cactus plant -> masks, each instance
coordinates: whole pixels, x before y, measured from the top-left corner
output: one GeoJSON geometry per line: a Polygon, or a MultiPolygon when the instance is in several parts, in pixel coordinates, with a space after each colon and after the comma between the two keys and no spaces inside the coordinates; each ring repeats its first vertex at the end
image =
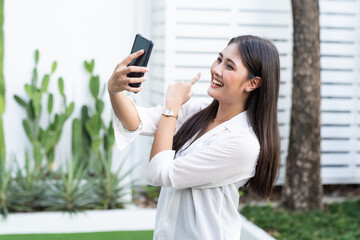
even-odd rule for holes
{"type": "Polygon", "coordinates": [[[89,165],[92,170],[103,167],[99,160],[104,158],[108,160],[112,158],[112,148],[115,142],[114,131],[111,120],[107,127],[102,118],[102,114],[104,110],[104,103],[101,99],[107,86],[104,85],[103,89],[100,93],[100,79],[98,75],[94,75],[95,60],[84,61],[85,68],[90,75],[89,86],[90,93],[94,100],[94,104],[92,108],[85,105],[82,108],[81,115],[81,119],[73,119],[72,146],[72,154],[86,161],[90,161],[89,165]],[[89,109],[91,109],[91,114],[89,114],[89,109]]]}
{"type": "Polygon", "coordinates": [[[87,172],[84,164],[75,159],[73,159],[65,164],[66,168],[67,169],[61,168],[60,173],[60,180],[55,182],[56,183],[50,186],[49,196],[47,198],[42,204],[46,206],[46,210],[53,211],[66,211],[71,213],[75,213],[83,210],[92,208],[94,206],[93,201],[94,201],[92,196],[93,190],[92,191],[93,183],[91,179],[87,179],[84,181],[87,172]]]}
{"type": "Polygon", "coordinates": [[[11,179],[11,174],[12,170],[11,166],[8,166],[5,161],[1,161],[0,164],[0,215],[3,215],[3,217],[6,217],[8,213],[9,199],[9,191],[8,191],[11,179]]]}
{"type": "Polygon", "coordinates": [[[25,154],[25,168],[21,167],[17,163],[16,173],[10,186],[10,196],[11,204],[9,205],[9,209],[16,212],[31,212],[39,210],[44,210],[42,204],[47,198],[47,190],[49,185],[50,177],[48,173],[46,168],[40,170],[42,171],[40,172],[34,170],[35,164],[31,160],[27,151],[25,154]]]}
{"type": "Polygon", "coordinates": [[[27,118],[23,120],[23,126],[26,134],[32,145],[32,155],[35,162],[35,167],[36,171],[40,171],[43,163],[43,159],[46,158],[50,170],[55,157],[55,148],[60,139],[64,124],[71,115],[74,109],[74,101],[67,105],[66,97],[64,93],[64,81],[60,76],[58,79],[58,89],[63,101],[64,108],[61,112],[53,114],[53,94],[48,91],[48,86],[52,76],[56,70],[58,62],[54,61],[51,68],[50,73],[44,75],[40,86],[38,86],[38,74],[37,67],[39,59],[39,51],[35,50],[35,66],[33,70],[33,76],[30,84],[25,84],[25,90],[30,99],[27,102],[16,94],[14,98],[19,105],[24,108],[27,114],[27,118]],[[49,118],[49,122],[48,126],[44,128],[40,126],[40,119],[42,112],[42,99],[44,95],[47,95],[47,114],[49,118]]]}
{"type": "Polygon", "coordinates": [[[103,209],[109,209],[122,208],[124,204],[129,202],[124,201],[124,196],[130,193],[132,188],[138,180],[135,180],[124,183],[126,179],[133,171],[138,165],[136,165],[124,172],[124,167],[125,161],[122,162],[116,171],[112,171],[112,161],[105,158],[100,159],[102,167],[102,171],[101,176],[97,178],[94,182],[94,202],[98,205],[103,209]]]}
{"type": "Polygon", "coordinates": [[[72,155],[74,159],[80,159],[83,161],[86,168],[90,165],[91,159],[90,160],[91,152],[91,138],[87,131],[85,126],[88,119],[89,119],[88,110],[87,106],[83,106],[81,110],[81,115],[80,119],[76,118],[74,118],[72,126],[72,155]]]}
{"type": "Polygon", "coordinates": [[[4,47],[4,33],[3,29],[4,19],[4,0],[0,0],[0,162],[5,160],[6,153],[5,152],[5,144],[3,126],[3,119],[2,117],[5,111],[5,82],[3,72],[4,47]]]}

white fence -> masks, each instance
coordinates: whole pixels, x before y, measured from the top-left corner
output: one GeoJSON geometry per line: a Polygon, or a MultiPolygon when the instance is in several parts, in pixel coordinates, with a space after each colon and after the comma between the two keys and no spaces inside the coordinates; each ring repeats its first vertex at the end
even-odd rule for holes
{"type": "MultiPolygon", "coordinates": [[[[162,104],[169,82],[187,80],[194,76],[197,72],[202,71],[202,78],[194,87],[195,97],[207,97],[206,93],[210,80],[210,65],[216,59],[218,52],[224,48],[231,37],[244,34],[257,35],[271,39],[277,46],[280,54],[281,68],[281,83],[278,115],[282,140],[282,165],[279,183],[283,183],[284,173],[284,165],[287,153],[289,130],[291,101],[292,55],[292,17],[291,4],[289,0],[228,0],[224,1],[206,0],[188,0],[166,1],[153,0],[152,5],[151,38],[155,42],[154,53],[150,61],[151,67],[151,105],[162,104]]],[[[321,145],[322,179],[324,184],[337,183],[360,183],[360,42],[360,0],[345,1],[335,0],[320,0],[321,79],[322,83],[322,94],[321,111],[322,125],[321,130],[322,140],[321,145]]]]}
{"type": "MultiPolygon", "coordinates": [[[[274,41],[278,48],[281,56],[281,93],[279,103],[279,116],[282,141],[282,163],[284,164],[287,150],[291,101],[292,45],[292,21],[290,0],[197,0],[175,0],[171,1],[159,0],[148,1],[144,0],[128,1],[109,0],[103,2],[96,0],[75,2],[70,0],[56,1],[36,0],[29,2],[25,0],[5,1],[5,61],[4,70],[7,87],[7,109],[5,113],[5,135],[8,153],[14,154],[21,160],[24,155],[24,149],[30,147],[21,124],[25,114],[12,98],[13,94],[26,95],[22,86],[30,80],[34,49],[39,48],[41,52],[39,71],[44,74],[49,68],[52,60],[59,60],[57,73],[65,79],[65,91],[69,97],[69,101],[73,100],[77,103],[74,116],[79,113],[80,106],[88,101],[90,95],[87,90],[88,79],[82,65],[83,60],[94,58],[96,62],[96,71],[100,74],[103,84],[107,81],[115,66],[130,50],[134,35],[138,32],[150,37],[155,43],[153,55],[150,60],[151,76],[145,84],[145,91],[135,97],[138,103],[149,106],[162,103],[168,83],[175,81],[188,80],[200,70],[203,74],[201,79],[195,86],[195,97],[206,97],[206,92],[210,79],[210,65],[231,37],[242,34],[251,34],[266,37],[274,41]]],[[[360,183],[360,13],[360,0],[320,0],[322,88],[322,174],[324,183],[360,183]]],[[[63,135],[57,150],[57,159],[66,159],[70,154],[71,120],[65,126],[63,135]]],[[[149,155],[151,139],[141,137],[135,144],[131,156],[143,161],[145,165],[149,155]]],[[[108,113],[110,102],[105,97],[108,113]]],[[[50,87],[56,89],[55,80],[50,87]]],[[[279,183],[283,181],[283,171],[279,183]]]]}

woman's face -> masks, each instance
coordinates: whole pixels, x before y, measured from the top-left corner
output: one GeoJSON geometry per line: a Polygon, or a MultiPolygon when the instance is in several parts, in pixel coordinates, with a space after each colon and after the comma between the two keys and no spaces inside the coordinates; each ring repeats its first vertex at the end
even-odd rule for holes
{"type": "Polygon", "coordinates": [[[211,73],[211,84],[208,89],[208,95],[219,101],[221,103],[225,103],[229,104],[234,103],[238,103],[246,100],[248,94],[245,91],[248,73],[247,69],[245,67],[242,62],[239,51],[237,43],[232,43],[225,48],[221,53],[220,51],[218,58],[215,60],[210,69],[211,73]]]}

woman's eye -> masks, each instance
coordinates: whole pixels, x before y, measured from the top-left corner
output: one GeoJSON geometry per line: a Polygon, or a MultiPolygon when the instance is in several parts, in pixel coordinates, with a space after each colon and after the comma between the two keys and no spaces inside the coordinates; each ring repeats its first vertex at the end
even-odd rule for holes
{"type": "Polygon", "coordinates": [[[220,62],[222,61],[221,58],[217,58],[217,62],[221,63],[220,62]]]}
{"type": "Polygon", "coordinates": [[[232,70],[234,70],[232,66],[231,65],[227,65],[227,69],[228,68],[232,70]]]}

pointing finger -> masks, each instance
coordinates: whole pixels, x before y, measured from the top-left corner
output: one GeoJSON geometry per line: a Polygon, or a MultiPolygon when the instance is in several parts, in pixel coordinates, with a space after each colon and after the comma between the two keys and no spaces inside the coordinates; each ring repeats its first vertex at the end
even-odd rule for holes
{"type": "Polygon", "coordinates": [[[189,81],[189,82],[191,85],[191,86],[195,84],[200,78],[201,77],[201,73],[199,72],[196,76],[189,81]]]}

